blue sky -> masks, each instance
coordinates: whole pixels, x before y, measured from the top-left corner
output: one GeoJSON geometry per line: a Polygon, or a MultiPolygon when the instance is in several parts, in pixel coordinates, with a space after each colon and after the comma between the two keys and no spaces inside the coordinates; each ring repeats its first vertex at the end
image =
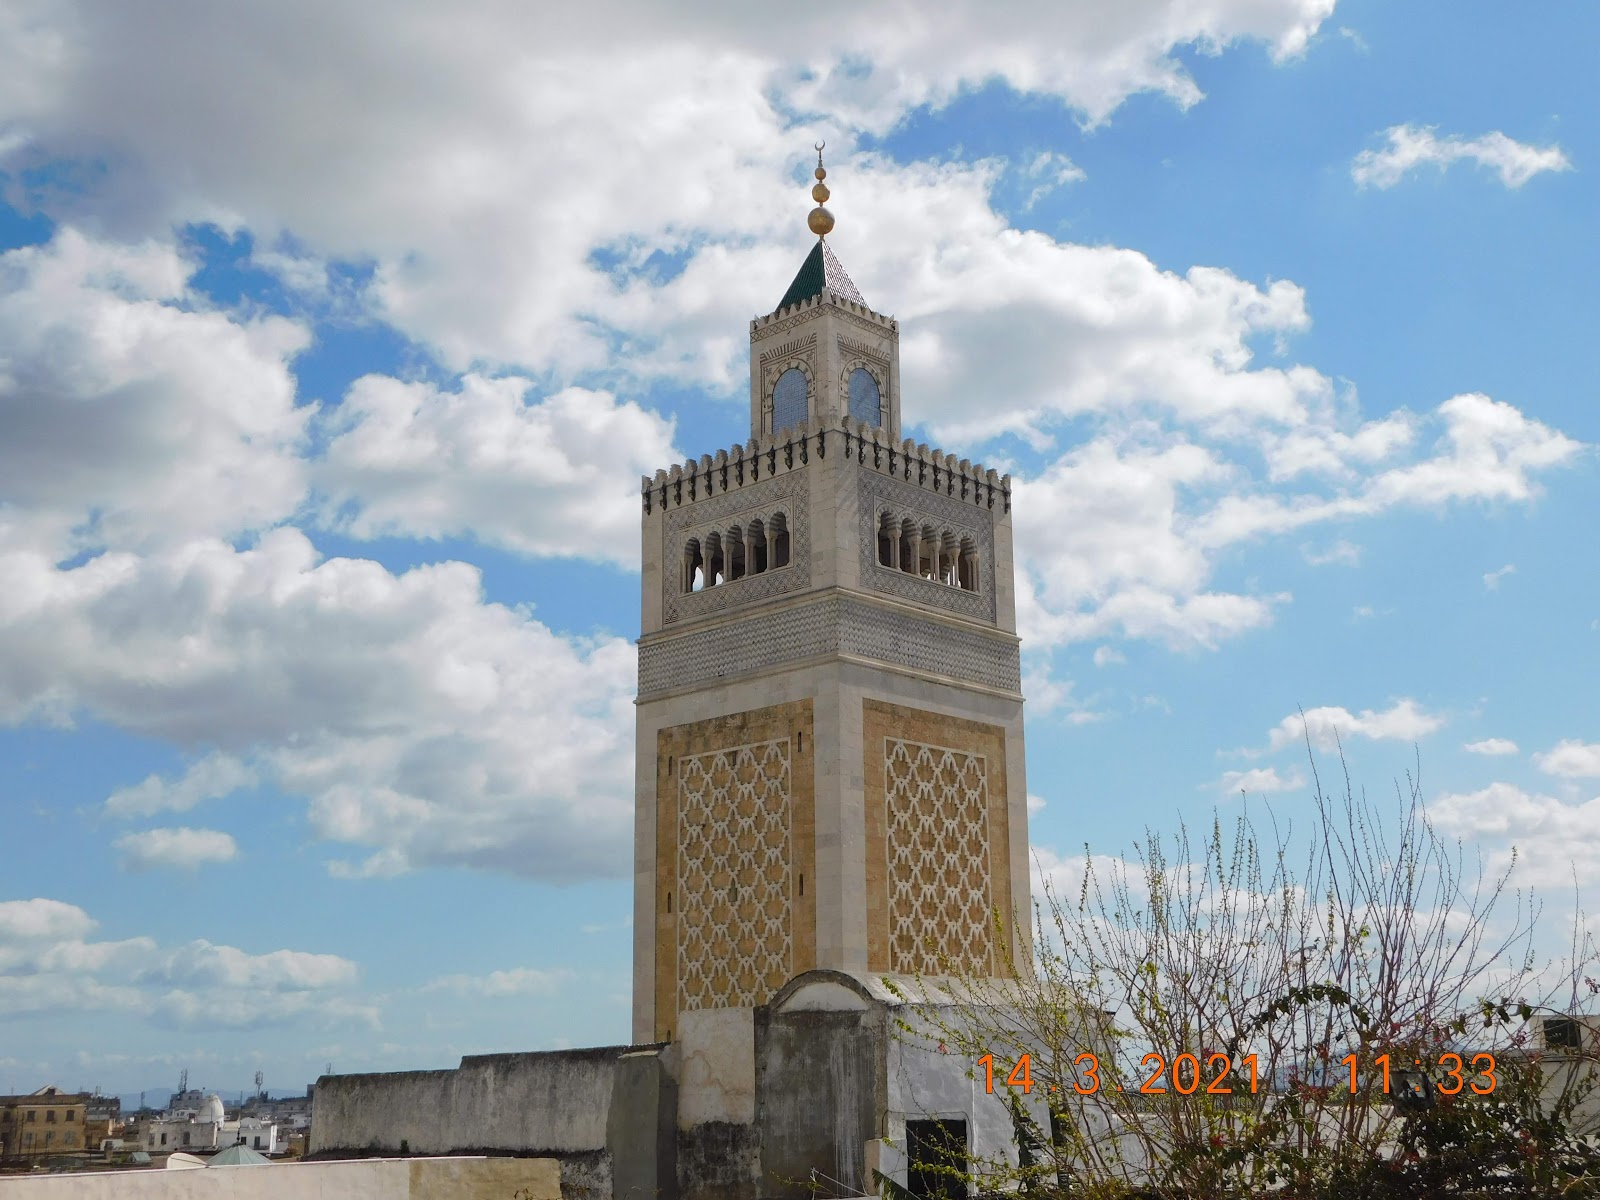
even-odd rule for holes
{"type": "Polygon", "coordinates": [[[1015,473],[1034,845],[1043,871],[1241,803],[1293,817],[1309,800],[1302,711],[1321,756],[1340,738],[1357,781],[1380,793],[1418,761],[1433,820],[1493,866],[1518,847],[1517,877],[1565,908],[1600,885],[1600,580],[1593,529],[1600,501],[1593,96],[1587,57],[1600,23],[1589,9],[1280,0],[906,8],[819,4],[791,17],[607,0],[558,17],[485,1],[442,24],[432,5],[282,4],[224,15],[197,2],[136,21],[113,5],[32,0],[0,14],[0,1085],[138,1089],[176,1083],[297,1088],[322,1071],[448,1066],[465,1052],[621,1042],[628,1034],[632,710],[639,475],[744,436],[745,321],[775,304],[805,253],[809,147],[826,137],[837,252],[871,304],[900,318],[907,432],[1015,473]]]}

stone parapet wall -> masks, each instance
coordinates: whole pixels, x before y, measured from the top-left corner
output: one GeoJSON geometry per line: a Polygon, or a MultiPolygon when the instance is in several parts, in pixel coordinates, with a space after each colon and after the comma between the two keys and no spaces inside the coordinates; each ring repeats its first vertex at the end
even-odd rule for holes
{"type": "Polygon", "coordinates": [[[604,1150],[606,1143],[606,1122],[616,1061],[629,1047],[466,1057],[458,1069],[326,1076],[317,1082],[309,1152],[389,1150],[427,1154],[466,1149],[491,1149],[521,1152],[604,1150]]]}
{"type": "Polygon", "coordinates": [[[513,1196],[529,1200],[559,1200],[561,1193],[559,1164],[552,1159],[528,1158],[447,1157],[273,1164],[266,1166],[187,1170],[144,1169],[0,1178],[0,1195],[9,1200],[507,1200],[513,1196]]]}
{"type": "Polygon", "coordinates": [[[817,417],[771,437],[759,438],[660,470],[640,478],[644,513],[690,505],[808,465],[813,456],[824,460],[831,454],[924,489],[981,507],[1010,511],[1011,476],[911,440],[893,441],[884,431],[846,416],[829,426],[817,417]]]}

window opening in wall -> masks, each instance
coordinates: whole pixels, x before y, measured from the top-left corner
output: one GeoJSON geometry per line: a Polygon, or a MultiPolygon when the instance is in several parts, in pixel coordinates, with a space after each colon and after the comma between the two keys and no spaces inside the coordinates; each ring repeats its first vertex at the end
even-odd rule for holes
{"type": "Polygon", "coordinates": [[[751,573],[760,573],[766,571],[768,564],[768,551],[766,529],[762,519],[757,518],[752,520],[747,528],[747,558],[751,559],[751,573]]]}
{"type": "Polygon", "coordinates": [[[789,565],[791,553],[786,513],[777,513],[767,519],[754,518],[748,524],[687,539],[683,551],[681,587],[685,593],[696,592],[789,565]]]}
{"type": "Polygon", "coordinates": [[[673,756],[669,756],[668,765],[668,771],[669,777],[674,772],[674,760],[673,756]]]}
{"type": "Polygon", "coordinates": [[[721,534],[711,532],[706,539],[706,584],[708,588],[726,581],[721,534]]]}
{"type": "Polygon", "coordinates": [[[876,427],[881,424],[881,399],[878,384],[872,373],[863,367],[857,367],[851,372],[848,382],[849,406],[850,415],[855,419],[876,427]]]}
{"type": "Polygon", "coordinates": [[[785,513],[775,513],[771,520],[769,543],[773,569],[788,566],[790,558],[790,537],[785,513]]]}
{"type": "Polygon", "coordinates": [[[877,556],[880,565],[915,575],[926,580],[974,592],[978,591],[979,573],[978,555],[975,540],[969,536],[959,537],[949,529],[937,531],[930,525],[918,526],[909,518],[897,519],[893,514],[885,513],[879,516],[877,535],[877,556]]]}
{"type": "Polygon", "coordinates": [[[705,585],[704,561],[699,540],[692,537],[686,544],[684,552],[683,581],[683,591],[690,592],[701,590],[705,585]]]}
{"type": "Polygon", "coordinates": [[[809,384],[804,372],[797,368],[790,368],[782,373],[776,382],[773,393],[773,433],[777,434],[791,427],[804,423],[808,416],[809,384]]]}
{"type": "Polygon", "coordinates": [[[804,737],[803,732],[797,733],[797,753],[803,752],[804,737]]]}
{"type": "Polygon", "coordinates": [[[959,586],[964,590],[976,592],[978,588],[978,558],[976,548],[972,538],[963,536],[959,544],[959,586]]]}
{"type": "Polygon", "coordinates": [[[1542,1025],[1545,1047],[1551,1049],[1582,1049],[1581,1029],[1578,1021],[1570,1017],[1542,1017],[1542,1025]]]}
{"type": "Polygon", "coordinates": [[[906,1121],[908,1167],[907,1190],[924,1200],[954,1200],[967,1194],[962,1181],[969,1169],[967,1153],[967,1122],[963,1119],[932,1119],[906,1121]]]}
{"type": "Polygon", "coordinates": [[[798,877],[798,894],[803,897],[804,893],[804,875],[800,874],[798,877]]]}
{"type": "Polygon", "coordinates": [[[673,910],[673,906],[672,893],[669,891],[666,898],[666,910],[668,914],[671,914],[673,910]]]}

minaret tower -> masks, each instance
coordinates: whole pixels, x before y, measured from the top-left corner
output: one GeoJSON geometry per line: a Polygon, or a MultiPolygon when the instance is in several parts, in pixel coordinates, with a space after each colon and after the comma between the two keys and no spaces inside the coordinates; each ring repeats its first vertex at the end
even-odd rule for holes
{"type": "Polygon", "coordinates": [[[775,310],[750,322],[750,433],[746,442],[642,479],[642,619],[637,710],[634,1041],[672,1041],[683,1014],[708,1009],[755,1009],[797,974],[823,967],[863,976],[937,974],[950,962],[977,974],[1003,971],[1008,948],[996,946],[991,912],[1029,912],[1022,703],[1013,575],[1010,477],[901,438],[898,323],[870,308],[825,240],[834,227],[820,144],[808,226],[818,238],[775,310]]]}

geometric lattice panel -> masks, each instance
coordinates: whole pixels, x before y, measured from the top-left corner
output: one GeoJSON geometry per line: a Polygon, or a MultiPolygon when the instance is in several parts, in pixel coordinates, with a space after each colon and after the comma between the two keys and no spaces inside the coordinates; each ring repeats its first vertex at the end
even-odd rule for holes
{"type": "Polygon", "coordinates": [[[892,738],[885,738],[885,787],[890,971],[906,974],[937,975],[970,971],[986,975],[990,967],[991,925],[987,767],[984,756],[892,738]]]}
{"type": "Polygon", "coordinates": [[[793,974],[792,922],[789,884],[791,859],[790,742],[785,738],[680,758],[678,767],[677,874],[680,902],[678,921],[678,1010],[754,1006],[765,1002],[793,974]]]}

